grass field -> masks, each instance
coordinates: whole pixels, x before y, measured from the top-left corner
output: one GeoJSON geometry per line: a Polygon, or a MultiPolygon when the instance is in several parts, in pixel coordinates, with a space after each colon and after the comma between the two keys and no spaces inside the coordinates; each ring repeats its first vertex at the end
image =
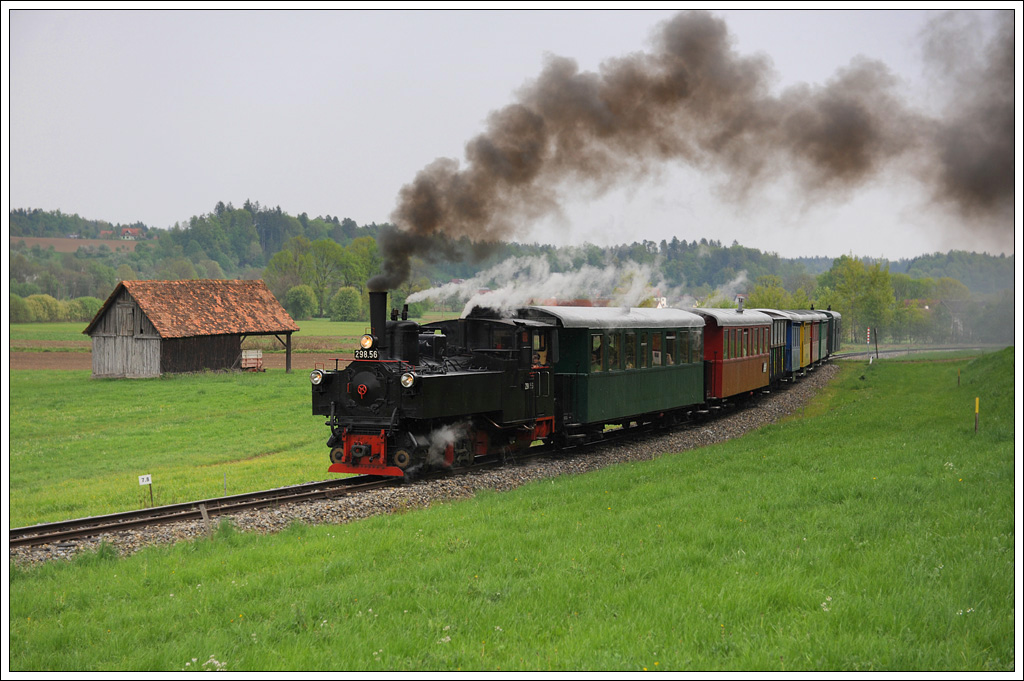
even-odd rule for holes
{"type": "Polygon", "coordinates": [[[328,464],[324,418],[311,416],[309,378],[303,373],[212,373],[137,380],[91,380],[89,371],[17,371],[10,374],[10,524],[16,526],[122,511],[149,505],[149,490],[138,486],[138,475],[151,474],[156,504],[183,502],[224,494],[225,478],[229,494],[325,478],[328,464]]]}
{"type": "MultiPolygon", "coordinates": [[[[302,526],[269,537],[238,533],[225,524],[209,539],[143,551],[125,560],[106,548],[70,563],[10,570],[10,670],[546,670],[789,670],[1013,670],[1015,662],[1014,360],[1011,348],[973,361],[846,363],[839,379],[798,416],[722,445],[524,486],[510,492],[339,526],[302,526]],[[980,430],[974,433],[974,398],[981,398],[980,430]]],[[[229,392],[275,389],[258,384],[226,387],[229,392]]],[[[291,425],[268,420],[258,436],[291,425]]],[[[64,474],[44,465],[36,478],[64,474]]],[[[27,481],[11,482],[12,500],[27,481]]],[[[275,452],[259,460],[274,468],[275,452]]],[[[289,452],[305,445],[281,444],[289,452]]]]}
{"type": "MultiPolygon", "coordinates": [[[[49,351],[66,351],[87,350],[90,346],[90,338],[82,333],[88,324],[81,322],[57,322],[53,323],[32,323],[12,324],[8,327],[11,350],[24,351],[42,350],[49,351]],[[63,342],[76,341],[83,347],[79,349],[71,347],[49,347],[41,348],[33,344],[41,341],[48,342],[59,341],[63,342]]],[[[296,322],[301,329],[293,335],[293,352],[320,352],[326,349],[356,347],[359,337],[368,332],[370,325],[366,322],[333,322],[327,319],[318,318],[296,322]]],[[[284,346],[274,337],[251,336],[244,341],[243,348],[261,349],[265,352],[285,352],[284,346]]]]}

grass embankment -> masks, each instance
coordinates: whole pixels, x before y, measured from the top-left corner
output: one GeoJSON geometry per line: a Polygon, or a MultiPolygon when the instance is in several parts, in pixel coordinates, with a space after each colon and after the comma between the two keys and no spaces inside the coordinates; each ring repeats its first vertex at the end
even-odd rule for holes
{"type": "Polygon", "coordinates": [[[11,573],[10,669],[223,669],[396,670],[422,669],[769,670],[1013,670],[1014,661],[1014,467],[1013,356],[1009,349],[969,363],[848,363],[838,381],[801,416],[722,445],[578,476],[539,482],[510,492],[342,526],[296,527],[271,537],[237,533],[225,526],[210,539],[142,552],[122,561],[105,550],[69,564],[55,564],[11,573]],[[974,397],[981,397],[981,429],[974,433],[974,397]]]}
{"type": "Polygon", "coordinates": [[[322,417],[311,416],[309,381],[305,373],[212,373],[137,380],[91,379],[88,371],[18,371],[10,374],[10,524],[18,526],[133,509],[150,505],[149,490],[138,485],[138,475],[152,474],[155,503],[160,505],[223,495],[226,481],[228,494],[323,479],[328,465],[325,442],[329,434],[322,417]]]}

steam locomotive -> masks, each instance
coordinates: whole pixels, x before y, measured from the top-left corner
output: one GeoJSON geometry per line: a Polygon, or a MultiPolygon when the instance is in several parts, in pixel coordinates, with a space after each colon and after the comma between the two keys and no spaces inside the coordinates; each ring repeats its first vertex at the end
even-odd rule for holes
{"type": "Polygon", "coordinates": [[[312,371],[312,414],[328,418],[331,472],[413,477],[423,469],[464,465],[483,455],[510,456],[541,440],[561,446],[601,436],[607,426],[640,423],[668,425],[688,419],[719,401],[761,390],[804,373],[839,349],[840,314],[829,311],[727,310],[528,306],[511,315],[478,308],[463,318],[420,325],[395,309],[387,320],[387,291],[370,292],[371,326],[347,366],[312,371]]]}

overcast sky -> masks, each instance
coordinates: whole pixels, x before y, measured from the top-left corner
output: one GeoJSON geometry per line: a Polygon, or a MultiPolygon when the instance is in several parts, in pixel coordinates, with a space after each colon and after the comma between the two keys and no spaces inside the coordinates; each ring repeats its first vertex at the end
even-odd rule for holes
{"type": "MultiPolygon", "coordinates": [[[[652,35],[675,11],[45,11],[16,9],[9,14],[9,207],[59,210],[89,218],[166,227],[212,210],[219,200],[239,206],[248,199],[295,214],[348,216],[360,224],[389,222],[400,190],[437,157],[464,161],[466,143],[486,130],[488,114],[513,102],[518,92],[540,74],[550,55],[572,58],[582,71],[596,71],[609,59],[652,50],[652,35]]],[[[897,166],[887,166],[838,195],[810,197],[783,171],[775,181],[759,183],[743,200],[724,194],[720,170],[665,162],[643,180],[622,178],[600,193],[587,184],[559,186],[557,212],[518,224],[514,238],[562,245],[589,242],[605,245],[643,240],[712,238],[791,256],[855,254],[895,259],[951,249],[1014,253],[1013,213],[981,230],[965,217],[932,206],[926,189],[897,166]]],[[[731,11],[712,12],[725,20],[738,56],[766,55],[775,69],[773,87],[778,93],[802,84],[820,88],[859,56],[881,61],[896,78],[895,93],[913,110],[936,116],[955,96],[926,67],[923,35],[935,13],[923,11],[731,11]]],[[[992,33],[991,15],[975,15],[980,31],[965,33],[962,40],[979,42],[992,33]]],[[[1018,93],[1021,67],[1019,45],[1016,51],[1018,93]]]]}

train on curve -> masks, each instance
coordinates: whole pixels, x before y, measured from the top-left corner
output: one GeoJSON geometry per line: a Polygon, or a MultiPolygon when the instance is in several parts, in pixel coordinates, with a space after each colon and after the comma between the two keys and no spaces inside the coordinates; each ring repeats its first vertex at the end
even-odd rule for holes
{"type": "Polygon", "coordinates": [[[562,446],[600,437],[609,425],[654,424],[671,426],[733,398],[767,390],[783,381],[794,380],[839,350],[841,314],[827,311],[528,306],[511,315],[477,309],[463,318],[420,325],[394,309],[387,320],[387,292],[370,292],[371,325],[348,365],[318,368],[311,373],[313,414],[325,417],[329,429],[330,472],[413,477],[424,469],[465,465],[482,456],[515,454],[539,440],[562,446]]]}

